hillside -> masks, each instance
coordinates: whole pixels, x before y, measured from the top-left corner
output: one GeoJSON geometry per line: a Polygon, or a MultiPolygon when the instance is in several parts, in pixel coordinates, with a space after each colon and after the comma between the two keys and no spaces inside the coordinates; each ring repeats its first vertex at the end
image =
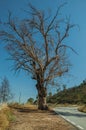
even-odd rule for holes
{"type": "Polygon", "coordinates": [[[57,104],[62,103],[77,104],[84,103],[82,104],[86,104],[86,81],[84,81],[78,86],[74,87],[62,90],[63,91],[60,91],[57,93],[51,96],[48,96],[47,101],[49,103],[59,103],[57,104]]]}

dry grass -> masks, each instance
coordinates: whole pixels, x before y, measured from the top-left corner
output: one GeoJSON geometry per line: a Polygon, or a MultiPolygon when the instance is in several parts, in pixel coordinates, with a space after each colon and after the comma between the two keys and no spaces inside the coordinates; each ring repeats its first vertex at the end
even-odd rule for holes
{"type": "Polygon", "coordinates": [[[84,105],[80,107],[77,109],[82,112],[86,113],[86,105],[84,105]]]}
{"type": "Polygon", "coordinates": [[[9,126],[9,122],[6,114],[6,111],[9,111],[5,109],[6,110],[1,110],[0,113],[0,130],[4,130],[9,126]]]}
{"type": "Polygon", "coordinates": [[[55,103],[55,104],[50,103],[47,105],[51,108],[60,107],[68,107],[79,106],[76,104],[67,104],[69,103],[59,104],[55,103]]]}
{"type": "Polygon", "coordinates": [[[24,106],[22,107],[27,108],[33,110],[38,108],[37,105],[36,105],[24,104],[24,106]]]}
{"type": "Polygon", "coordinates": [[[11,108],[21,108],[25,105],[22,105],[18,103],[14,102],[16,103],[11,103],[7,105],[11,108]]]}
{"type": "Polygon", "coordinates": [[[0,130],[6,130],[8,128],[11,121],[15,121],[16,119],[14,115],[13,114],[13,113],[10,108],[6,107],[1,110],[0,111],[0,130]]]}

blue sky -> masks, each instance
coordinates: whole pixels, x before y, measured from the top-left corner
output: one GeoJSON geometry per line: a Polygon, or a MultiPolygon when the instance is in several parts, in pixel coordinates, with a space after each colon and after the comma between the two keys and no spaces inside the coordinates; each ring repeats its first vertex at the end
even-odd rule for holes
{"type": "MultiPolygon", "coordinates": [[[[56,10],[58,5],[62,3],[60,2],[64,2],[67,1],[67,5],[63,8],[61,12],[62,16],[71,16],[71,22],[75,24],[78,24],[79,28],[77,26],[71,31],[70,36],[67,40],[68,44],[74,48],[78,53],[78,55],[75,54],[70,51],[69,56],[71,62],[73,66],[70,69],[70,73],[60,80],[61,83],[65,84],[69,87],[71,87],[80,84],[86,77],[86,36],[86,0],[45,0],[42,1],[40,0],[0,0],[0,19],[4,20],[4,22],[7,18],[7,14],[8,15],[7,11],[10,10],[12,11],[14,16],[21,17],[19,18],[25,17],[23,10],[27,10],[28,8],[28,3],[30,2],[35,6],[38,8],[43,9],[46,11],[48,8],[48,10],[51,9],[53,14],[56,10]]],[[[0,45],[0,83],[2,79],[5,75],[7,77],[10,83],[12,91],[15,95],[15,99],[13,99],[18,101],[20,92],[21,94],[21,100],[22,102],[27,100],[30,97],[36,98],[37,92],[34,86],[35,86],[35,82],[25,73],[23,72],[15,74],[13,71],[11,71],[12,62],[7,60],[5,60],[9,57],[7,53],[2,45],[0,45]]]]}

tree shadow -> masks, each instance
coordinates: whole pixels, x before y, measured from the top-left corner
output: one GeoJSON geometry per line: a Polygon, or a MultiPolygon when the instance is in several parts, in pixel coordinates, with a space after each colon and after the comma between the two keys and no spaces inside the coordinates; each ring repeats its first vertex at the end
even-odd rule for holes
{"type": "Polygon", "coordinates": [[[25,107],[19,108],[15,107],[14,109],[18,111],[19,112],[25,113],[34,112],[38,112],[38,109],[33,109],[25,107]]]}
{"type": "Polygon", "coordinates": [[[86,117],[86,114],[84,113],[76,113],[64,112],[57,112],[60,114],[64,116],[75,116],[80,118],[85,117],[86,117]]]}
{"type": "Polygon", "coordinates": [[[18,112],[25,113],[39,113],[43,114],[41,113],[46,113],[50,115],[57,115],[55,111],[51,109],[52,110],[40,110],[36,108],[23,107],[21,108],[22,107],[19,108],[17,107],[12,108],[18,111],[18,112]]]}

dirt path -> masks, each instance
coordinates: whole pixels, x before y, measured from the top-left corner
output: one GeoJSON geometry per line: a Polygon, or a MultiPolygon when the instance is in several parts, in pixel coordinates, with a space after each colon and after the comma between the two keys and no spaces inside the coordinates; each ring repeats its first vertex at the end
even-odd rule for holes
{"type": "Polygon", "coordinates": [[[14,110],[14,113],[16,117],[16,120],[12,122],[11,122],[9,130],[75,130],[77,129],[68,123],[69,122],[63,121],[65,120],[61,118],[53,112],[51,111],[46,111],[34,110],[30,110],[25,108],[23,109],[18,109],[14,110]]]}

